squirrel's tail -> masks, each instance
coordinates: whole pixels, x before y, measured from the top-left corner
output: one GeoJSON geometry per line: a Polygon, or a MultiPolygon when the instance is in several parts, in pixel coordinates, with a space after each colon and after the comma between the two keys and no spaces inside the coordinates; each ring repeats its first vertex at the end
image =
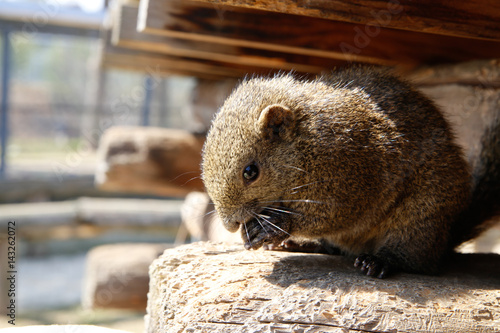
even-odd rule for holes
{"type": "Polygon", "coordinates": [[[469,206],[462,216],[457,229],[453,231],[452,237],[453,243],[456,246],[479,235],[482,232],[489,228],[492,224],[496,222],[494,218],[500,215],[500,112],[495,118],[492,125],[487,129],[482,138],[482,146],[480,156],[478,162],[473,171],[473,176],[474,186],[471,201],[469,206]]]}

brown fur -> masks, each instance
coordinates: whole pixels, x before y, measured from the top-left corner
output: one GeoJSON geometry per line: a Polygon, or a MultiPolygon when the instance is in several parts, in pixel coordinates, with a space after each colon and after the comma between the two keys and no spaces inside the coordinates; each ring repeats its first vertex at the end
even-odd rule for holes
{"type": "Polygon", "coordinates": [[[278,244],[291,236],[306,239],[320,239],[339,248],[344,253],[357,256],[366,274],[384,277],[390,269],[432,274],[437,272],[443,257],[453,247],[450,236],[453,225],[469,203],[471,195],[471,177],[460,148],[455,144],[449,126],[433,103],[406,83],[384,72],[365,68],[352,68],[312,81],[298,80],[289,75],[280,75],[273,78],[253,78],[242,83],[228,98],[216,116],[204,147],[202,167],[205,186],[226,228],[232,232],[240,228],[247,248],[257,248],[265,244],[278,244]],[[258,179],[248,182],[242,175],[244,168],[253,162],[259,169],[258,179]]]}

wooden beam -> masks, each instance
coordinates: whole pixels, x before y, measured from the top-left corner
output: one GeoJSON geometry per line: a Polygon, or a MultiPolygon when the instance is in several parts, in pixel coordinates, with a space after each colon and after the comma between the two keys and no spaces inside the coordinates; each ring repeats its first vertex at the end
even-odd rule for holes
{"type": "Polygon", "coordinates": [[[112,30],[112,43],[117,46],[173,56],[216,61],[251,67],[259,67],[263,69],[270,69],[311,73],[318,73],[325,69],[340,65],[340,61],[324,58],[318,58],[261,50],[251,49],[230,45],[174,38],[138,32],[136,28],[137,24],[138,10],[137,6],[123,5],[116,9],[112,30]]]}
{"type": "Polygon", "coordinates": [[[38,33],[62,35],[84,37],[95,38],[99,37],[100,32],[98,28],[87,28],[63,26],[51,24],[42,24],[36,25],[28,21],[19,21],[12,19],[8,19],[0,18],[0,30],[7,30],[19,33],[19,38],[26,39],[31,37],[33,33],[38,33]]]}
{"type": "MultiPolygon", "coordinates": [[[[179,0],[164,1],[160,0],[141,1],[139,8],[138,31],[175,38],[187,39],[198,42],[207,42],[270,51],[333,59],[346,61],[346,54],[338,47],[339,37],[352,33],[343,29],[332,30],[333,26],[329,20],[318,20],[304,17],[264,13],[260,11],[226,7],[218,8],[198,2],[179,0]]],[[[351,54],[349,60],[388,65],[392,65],[396,62],[379,57],[361,54],[351,54]]]]}
{"type": "Polygon", "coordinates": [[[376,26],[413,31],[461,37],[488,39],[500,41],[500,2],[496,0],[470,0],[466,1],[438,0],[403,1],[363,0],[348,1],[340,0],[292,0],[278,1],[264,0],[260,1],[248,0],[194,0],[218,6],[228,5],[291,14],[376,26]]]}
{"type": "Polygon", "coordinates": [[[351,62],[359,62],[388,65],[400,64],[413,65],[421,63],[455,62],[481,58],[495,58],[500,54],[500,43],[494,41],[478,40],[391,29],[287,14],[273,13],[238,7],[220,6],[198,1],[160,0],[141,0],[139,8],[138,31],[176,38],[182,38],[200,42],[208,42],[273,51],[334,59],[351,62]]]}
{"type": "Polygon", "coordinates": [[[107,68],[117,68],[126,70],[147,72],[153,75],[160,75],[164,76],[173,75],[192,76],[207,79],[216,80],[230,77],[235,78],[239,78],[251,73],[269,74],[270,70],[264,71],[260,68],[256,68],[225,64],[214,61],[202,61],[195,59],[173,56],[169,56],[164,54],[149,52],[133,49],[114,46],[111,42],[111,31],[106,31],[103,35],[103,46],[104,50],[102,58],[102,65],[107,68]]]}
{"type": "Polygon", "coordinates": [[[221,79],[229,77],[241,77],[245,75],[244,72],[233,69],[192,60],[188,60],[180,58],[149,54],[142,52],[126,52],[118,48],[114,48],[106,51],[103,56],[103,66],[107,68],[118,68],[126,70],[146,72],[156,75],[161,75],[165,76],[172,75],[192,76],[209,79],[221,79]]]}

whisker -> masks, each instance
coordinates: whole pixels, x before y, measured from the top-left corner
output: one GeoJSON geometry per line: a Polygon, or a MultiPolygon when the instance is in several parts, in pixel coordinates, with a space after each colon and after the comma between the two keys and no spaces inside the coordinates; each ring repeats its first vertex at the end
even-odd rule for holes
{"type": "Polygon", "coordinates": [[[302,172],[307,173],[309,173],[303,169],[300,168],[295,166],[287,165],[283,165],[283,166],[295,169],[302,172]]]}
{"type": "Polygon", "coordinates": [[[290,234],[284,230],[268,220],[269,219],[264,218],[261,214],[257,214],[260,215],[263,219],[264,221],[268,223],[272,226],[281,231],[290,236],[290,234]]]}
{"type": "Polygon", "coordinates": [[[320,180],[322,181],[317,181],[313,182],[298,186],[295,187],[290,189],[291,191],[295,191],[301,188],[302,188],[312,185],[324,182],[326,180],[320,180]]]}
{"type": "Polygon", "coordinates": [[[170,180],[171,181],[173,182],[174,181],[183,176],[188,174],[192,174],[194,173],[199,174],[199,171],[187,171],[189,172],[185,172],[181,174],[170,180]]]}
{"type": "Polygon", "coordinates": [[[280,209],[269,206],[265,206],[264,209],[268,209],[269,210],[283,213],[292,214],[296,215],[303,216],[302,214],[296,212],[290,211],[284,209],[280,209]]]}
{"type": "Polygon", "coordinates": [[[259,203],[263,204],[268,203],[286,203],[295,202],[312,203],[328,205],[331,205],[331,203],[324,202],[312,200],[304,199],[298,199],[296,200],[284,200],[266,201],[260,201],[259,203]]]}
{"type": "Polygon", "coordinates": [[[250,243],[250,238],[248,232],[248,228],[247,230],[246,224],[243,224],[244,228],[245,228],[245,232],[247,237],[247,239],[250,243]]]}
{"type": "Polygon", "coordinates": [[[268,236],[269,236],[269,234],[267,230],[262,223],[259,218],[259,214],[257,214],[253,212],[250,213],[255,216],[256,220],[260,225],[264,231],[265,231],[268,236]]]}
{"type": "Polygon", "coordinates": [[[201,176],[197,176],[195,177],[194,177],[188,180],[183,184],[182,183],[181,187],[186,185],[188,183],[196,179],[201,179],[201,176]]]}
{"type": "Polygon", "coordinates": [[[335,180],[335,178],[329,178],[327,179],[323,179],[318,181],[312,182],[294,187],[290,189],[291,193],[292,194],[296,194],[298,189],[299,189],[316,184],[318,184],[328,182],[335,180]]]}
{"type": "Polygon", "coordinates": [[[206,217],[215,213],[216,213],[216,210],[214,209],[204,214],[203,217],[206,217]]]}

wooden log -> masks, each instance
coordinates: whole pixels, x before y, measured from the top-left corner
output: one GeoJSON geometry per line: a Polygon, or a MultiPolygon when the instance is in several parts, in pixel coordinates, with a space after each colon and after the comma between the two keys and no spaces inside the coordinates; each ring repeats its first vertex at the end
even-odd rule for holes
{"type": "Polygon", "coordinates": [[[123,5],[116,9],[113,25],[112,43],[116,46],[172,56],[214,61],[232,64],[244,68],[247,73],[269,71],[269,69],[301,72],[306,73],[318,73],[327,68],[333,68],[342,62],[330,59],[296,55],[287,53],[267,51],[228,45],[168,37],[138,32],[136,28],[138,13],[137,6],[123,5]]]}
{"type": "Polygon", "coordinates": [[[75,225],[79,223],[104,227],[122,226],[139,227],[159,226],[173,228],[178,228],[181,218],[180,212],[182,201],[178,200],[103,198],[95,198],[81,197],[76,200],[56,202],[45,202],[4,204],[0,205],[0,227],[7,229],[8,221],[19,221],[24,228],[18,231],[22,234],[32,228],[48,229],[66,225],[75,225]]]}
{"type": "Polygon", "coordinates": [[[132,309],[144,311],[146,307],[149,281],[148,270],[149,265],[166,249],[171,247],[171,245],[161,244],[115,244],[99,246],[89,251],[87,257],[82,300],[83,308],[113,308],[132,309]]]}
{"type": "Polygon", "coordinates": [[[144,0],[140,2],[138,27],[139,31],[166,36],[252,48],[342,60],[391,65],[396,64],[413,65],[419,63],[428,63],[462,61],[481,58],[494,58],[500,54],[500,45],[499,41],[480,40],[391,29],[383,22],[376,26],[372,26],[278,13],[274,13],[244,8],[210,4],[197,1],[180,1],[144,0]]]}
{"type": "Polygon", "coordinates": [[[421,0],[416,2],[404,1],[358,0],[349,2],[337,0],[319,0],[301,1],[295,0],[281,1],[225,0],[194,0],[211,4],[215,6],[228,5],[276,12],[315,17],[361,24],[376,25],[377,16],[388,15],[386,26],[390,28],[454,36],[500,40],[500,30],[498,24],[500,20],[500,4],[495,0],[476,0],[460,2],[445,0],[421,0]]]}
{"type": "MultiPolygon", "coordinates": [[[[4,203],[27,202],[33,202],[51,200],[55,200],[59,201],[81,196],[97,196],[102,195],[95,187],[93,183],[93,175],[84,175],[78,176],[70,173],[75,171],[70,165],[61,163],[56,161],[52,161],[53,163],[52,167],[53,175],[57,177],[55,182],[54,179],[38,177],[36,178],[18,178],[4,179],[1,181],[0,202],[4,203]]],[[[35,168],[35,162],[31,162],[32,167],[35,168]]]]}
{"type": "MultiPolygon", "coordinates": [[[[6,204],[0,205],[0,230],[7,230],[8,221],[16,221],[18,246],[17,245],[18,256],[27,255],[44,255],[56,253],[80,252],[98,244],[120,241],[136,241],[140,239],[147,239],[159,242],[165,242],[172,239],[178,231],[181,224],[181,200],[96,198],[87,198],[83,197],[73,201],[6,204]]],[[[2,237],[0,232],[0,252],[2,249],[2,237]]]]}
{"type": "Polygon", "coordinates": [[[180,213],[182,205],[182,200],[138,199],[98,198],[79,198],[76,203],[78,222],[101,227],[156,227],[169,228],[175,230],[180,225],[181,219],[180,213]]]}
{"type": "Polygon", "coordinates": [[[231,246],[212,243],[196,243],[168,250],[150,265],[150,287],[146,319],[146,333],[171,332],[337,332],[475,332],[490,333],[497,332],[500,325],[500,255],[458,255],[441,276],[431,276],[399,274],[384,280],[380,280],[363,276],[352,266],[352,262],[341,256],[267,251],[244,251],[241,246],[231,246]]]}
{"type": "Polygon", "coordinates": [[[200,191],[204,188],[200,176],[201,151],[204,140],[204,136],[197,136],[186,131],[170,129],[147,127],[113,127],[106,131],[100,141],[98,152],[98,164],[96,174],[96,183],[103,190],[142,193],[182,197],[194,190],[200,191]]]}
{"type": "MultiPolygon", "coordinates": [[[[8,221],[17,221],[22,224],[23,227],[34,227],[47,228],[65,225],[69,222],[77,220],[77,201],[62,201],[60,202],[42,202],[26,203],[4,204],[0,205],[0,226],[6,230],[8,221]]],[[[18,231],[22,232],[23,230],[18,231]]]]}

